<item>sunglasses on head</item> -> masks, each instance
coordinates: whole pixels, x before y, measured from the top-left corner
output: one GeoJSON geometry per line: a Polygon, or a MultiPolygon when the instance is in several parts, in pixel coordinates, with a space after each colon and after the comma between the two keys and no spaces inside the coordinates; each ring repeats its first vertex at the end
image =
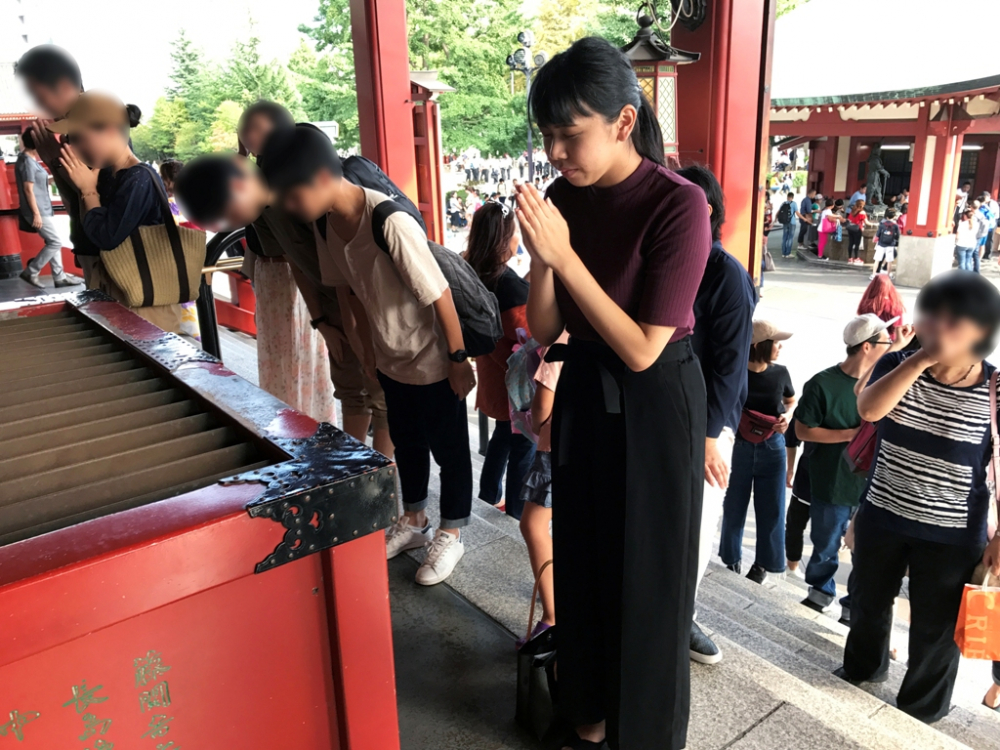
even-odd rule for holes
{"type": "Polygon", "coordinates": [[[502,212],[504,218],[510,217],[511,211],[510,207],[504,203],[492,198],[486,201],[486,204],[491,204],[499,206],[502,212]]]}

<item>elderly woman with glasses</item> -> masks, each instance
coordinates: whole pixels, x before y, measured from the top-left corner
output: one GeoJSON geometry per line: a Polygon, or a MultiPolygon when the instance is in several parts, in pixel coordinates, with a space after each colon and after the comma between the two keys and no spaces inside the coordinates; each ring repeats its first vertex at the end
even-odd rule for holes
{"type": "Polygon", "coordinates": [[[526,312],[529,284],[507,265],[517,252],[520,238],[516,220],[510,207],[490,199],[474,214],[465,257],[488,289],[497,296],[501,313],[504,335],[490,355],[477,358],[478,387],[475,405],[478,410],[497,421],[488,446],[480,481],[479,498],[495,506],[506,497],[505,511],[508,515],[520,519],[522,513],[521,486],[534,457],[535,445],[526,435],[512,432],[506,383],[507,361],[518,341],[517,328],[528,330],[526,312]],[[503,479],[506,470],[506,494],[503,479]]]}

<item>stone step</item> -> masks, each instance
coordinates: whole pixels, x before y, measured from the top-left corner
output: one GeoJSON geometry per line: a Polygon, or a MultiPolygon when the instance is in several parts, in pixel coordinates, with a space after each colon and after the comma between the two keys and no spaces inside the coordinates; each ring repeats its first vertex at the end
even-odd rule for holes
{"type": "Polygon", "coordinates": [[[774,663],[736,641],[745,636],[734,623],[718,616],[715,638],[726,655],[722,663],[712,666],[692,664],[692,705],[688,750],[754,749],[831,748],[885,750],[966,750],[969,746],[955,741],[875,700],[842,681],[818,688],[788,672],[784,662],[774,663]]]}
{"type": "MultiPolygon", "coordinates": [[[[731,629],[740,636],[739,642],[762,657],[782,666],[804,681],[819,680],[823,684],[831,684],[830,679],[843,683],[829,673],[842,664],[843,647],[848,630],[845,626],[798,603],[801,593],[793,586],[782,584],[774,588],[758,585],[713,563],[699,591],[699,619],[727,636],[731,629]],[[812,670],[821,670],[820,676],[812,670]]],[[[935,730],[979,750],[1000,750],[1000,716],[978,704],[982,694],[968,691],[985,690],[990,683],[984,678],[969,677],[968,673],[983,672],[984,663],[963,661],[959,686],[972,685],[964,694],[957,688],[951,713],[933,726],[935,730]]],[[[883,684],[863,686],[863,692],[874,701],[884,704],[897,714],[903,715],[892,706],[905,673],[905,663],[893,661],[890,665],[890,680],[883,684]]]]}

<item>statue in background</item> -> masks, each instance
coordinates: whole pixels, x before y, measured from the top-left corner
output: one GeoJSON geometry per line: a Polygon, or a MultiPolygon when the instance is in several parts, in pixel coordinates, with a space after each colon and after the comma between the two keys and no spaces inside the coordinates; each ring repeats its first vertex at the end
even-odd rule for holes
{"type": "Polygon", "coordinates": [[[883,165],[881,157],[881,143],[872,143],[871,152],[867,162],[867,184],[866,203],[870,206],[883,205],[885,188],[890,175],[883,165]]]}

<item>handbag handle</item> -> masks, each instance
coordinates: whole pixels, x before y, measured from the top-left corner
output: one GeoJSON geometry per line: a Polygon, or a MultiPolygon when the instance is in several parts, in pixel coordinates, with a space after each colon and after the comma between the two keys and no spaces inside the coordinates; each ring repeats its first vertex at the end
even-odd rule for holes
{"type": "Polygon", "coordinates": [[[155,169],[147,163],[141,165],[151,173],[154,185],[159,199],[161,214],[163,218],[165,228],[175,261],[177,270],[180,295],[181,299],[189,299],[190,291],[187,270],[187,264],[177,223],[173,216],[170,206],[169,198],[166,192],[165,187],[155,169]]]}
{"type": "Polygon", "coordinates": [[[535,579],[529,612],[529,617],[526,636],[526,641],[530,640],[534,618],[535,607],[541,578],[547,568],[554,562],[551,558],[541,566],[535,579]]]}

